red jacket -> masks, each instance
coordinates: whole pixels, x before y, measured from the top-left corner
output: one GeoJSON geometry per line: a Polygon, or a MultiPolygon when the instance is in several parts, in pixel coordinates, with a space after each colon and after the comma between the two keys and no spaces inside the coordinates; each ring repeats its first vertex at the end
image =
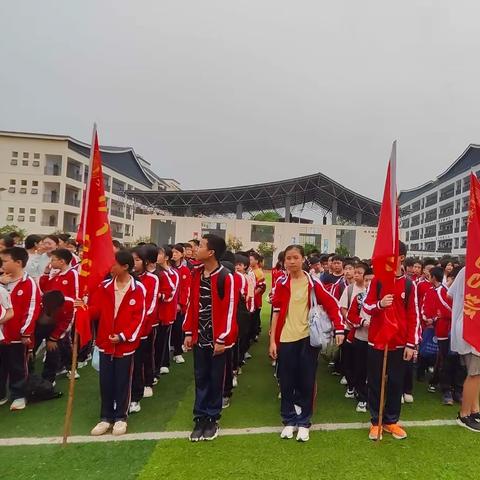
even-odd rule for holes
{"type": "MultiPolygon", "coordinates": [[[[235,329],[234,324],[236,320],[234,315],[236,306],[235,302],[237,297],[234,278],[232,274],[229,273],[224,276],[224,294],[222,299],[218,292],[218,279],[219,273],[226,268],[221,265],[218,269],[211,274],[212,318],[213,339],[215,343],[225,344],[226,349],[231,347],[235,341],[234,335],[231,328],[235,329]]],[[[193,343],[196,345],[198,338],[200,300],[200,282],[204,269],[203,265],[194,268],[192,275],[190,298],[185,318],[183,325],[183,329],[186,335],[191,335],[193,343]]]]}
{"type": "Polygon", "coordinates": [[[151,332],[154,324],[157,323],[158,294],[159,288],[159,279],[156,274],[149,272],[145,272],[138,276],[140,281],[145,288],[145,317],[140,335],[141,339],[146,339],[151,332]]]}
{"type": "Polygon", "coordinates": [[[92,320],[98,320],[96,344],[101,352],[117,358],[133,354],[140,344],[140,334],[145,312],[145,289],[141,283],[133,278],[115,317],[115,298],[114,279],[106,280],[94,291],[89,304],[89,313],[92,320]],[[122,339],[120,343],[114,344],[109,340],[109,336],[114,334],[119,335],[122,339]]]}
{"type": "Polygon", "coordinates": [[[52,277],[48,275],[42,275],[39,280],[39,285],[42,292],[45,293],[52,291],[61,291],[65,298],[65,303],[56,316],[56,326],[50,337],[55,340],[62,339],[73,323],[75,311],[73,304],[74,300],[79,297],[79,283],[78,272],[74,267],[62,272],[52,277]]]}
{"type": "MultiPolygon", "coordinates": [[[[406,347],[415,348],[419,341],[419,322],[418,303],[415,283],[410,281],[410,291],[407,305],[406,302],[406,278],[404,275],[395,279],[395,290],[393,307],[396,317],[398,325],[398,331],[389,343],[389,350],[406,347]]],[[[375,348],[383,350],[384,346],[380,344],[375,340],[384,322],[384,310],[380,305],[380,301],[384,296],[381,287],[378,293],[378,280],[373,278],[368,291],[363,307],[364,311],[371,316],[369,331],[369,344],[375,348]]]]}
{"type": "Polygon", "coordinates": [[[183,264],[179,266],[174,268],[177,273],[179,277],[178,305],[179,305],[183,314],[187,313],[186,312],[190,290],[191,276],[191,272],[187,265],[183,264]]]}
{"type": "Polygon", "coordinates": [[[258,268],[252,271],[255,273],[256,282],[255,289],[256,292],[254,296],[254,309],[257,310],[262,308],[263,302],[263,294],[265,293],[266,287],[265,277],[262,268],[258,268]]]}
{"type": "Polygon", "coordinates": [[[435,330],[435,334],[438,340],[448,340],[451,328],[452,310],[452,300],[448,295],[448,289],[443,285],[438,286],[440,287],[430,289],[425,298],[422,312],[422,316],[426,319],[430,319],[434,320],[435,330]]]}
{"type": "Polygon", "coordinates": [[[177,313],[179,278],[178,274],[174,269],[170,268],[167,270],[162,269],[158,271],[159,281],[158,310],[157,318],[160,325],[171,325],[175,320],[177,313]]]}
{"type": "Polygon", "coordinates": [[[40,309],[41,298],[39,290],[35,282],[32,277],[25,273],[10,294],[13,311],[14,316],[3,325],[3,334],[5,338],[1,342],[7,344],[16,343],[20,343],[22,337],[32,337],[34,330],[36,321],[39,315],[40,309]]]}
{"type": "MultiPolygon", "coordinates": [[[[308,277],[308,305],[310,309],[310,297],[312,288],[314,288],[318,304],[322,305],[331,321],[337,334],[344,334],[345,327],[339,305],[336,299],[328,292],[320,281],[307,273],[303,272],[308,277]]],[[[276,343],[279,344],[281,335],[286,319],[289,307],[291,291],[290,290],[290,274],[286,274],[278,280],[275,286],[272,302],[273,311],[279,314],[276,325],[275,336],[276,343]]]]}

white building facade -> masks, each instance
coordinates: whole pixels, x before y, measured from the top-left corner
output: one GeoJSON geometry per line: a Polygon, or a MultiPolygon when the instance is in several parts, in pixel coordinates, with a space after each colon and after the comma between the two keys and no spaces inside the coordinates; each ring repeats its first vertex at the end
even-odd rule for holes
{"type": "MultiPolygon", "coordinates": [[[[89,145],[67,136],[0,131],[0,225],[16,225],[29,233],[48,234],[57,231],[75,234],[80,222],[80,208],[83,191],[88,177],[89,155],[90,149],[89,145]]],[[[163,179],[153,172],[149,163],[137,154],[132,148],[106,147],[101,146],[101,150],[106,194],[113,237],[125,243],[131,243],[139,236],[135,230],[135,206],[132,201],[127,201],[123,193],[126,190],[180,190],[180,185],[173,179],[163,179]]]]}
{"type": "Polygon", "coordinates": [[[470,184],[470,171],[480,174],[480,145],[470,145],[450,167],[435,180],[427,183],[417,188],[401,192],[399,198],[402,215],[401,221],[402,235],[408,246],[410,256],[427,257],[438,257],[449,255],[461,257],[465,255],[466,247],[470,184]]]}

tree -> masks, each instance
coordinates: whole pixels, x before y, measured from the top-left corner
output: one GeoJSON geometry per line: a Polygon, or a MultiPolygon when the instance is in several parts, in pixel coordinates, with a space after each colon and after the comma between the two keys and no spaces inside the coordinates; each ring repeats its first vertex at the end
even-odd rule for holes
{"type": "Polygon", "coordinates": [[[336,254],[344,257],[348,257],[350,254],[350,253],[347,247],[343,245],[339,245],[335,250],[335,252],[336,254]]]}
{"type": "Polygon", "coordinates": [[[26,235],[26,230],[18,227],[15,225],[7,225],[0,227],[0,236],[6,235],[12,232],[14,232],[18,233],[22,240],[26,235]]]}
{"type": "Polygon", "coordinates": [[[252,220],[259,221],[275,222],[279,222],[280,221],[282,217],[278,212],[272,211],[268,211],[266,212],[262,212],[252,216],[252,220]]]}
{"type": "Polygon", "coordinates": [[[305,255],[308,257],[314,250],[318,250],[318,248],[316,245],[308,243],[307,242],[304,246],[305,255]]]}
{"type": "Polygon", "coordinates": [[[140,236],[135,240],[134,244],[138,245],[140,243],[153,243],[152,238],[149,236],[140,236]]]}
{"type": "Polygon", "coordinates": [[[242,250],[243,246],[243,243],[240,238],[230,235],[229,234],[228,238],[227,242],[226,242],[228,250],[229,250],[235,253],[242,250]]]}
{"type": "Polygon", "coordinates": [[[263,242],[258,245],[257,250],[264,258],[266,266],[271,268],[273,261],[273,253],[275,252],[276,248],[273,243],[267,242],[263,242]]]}

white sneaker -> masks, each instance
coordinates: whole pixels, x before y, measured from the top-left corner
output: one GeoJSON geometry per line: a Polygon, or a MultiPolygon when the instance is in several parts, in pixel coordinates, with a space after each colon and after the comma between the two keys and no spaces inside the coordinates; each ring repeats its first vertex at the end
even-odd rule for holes
{"type": "Polygon", "coordinates": [[[271,366],[275,368],[277,364],[276,360],[274,360],[271,362],[271,366]]]}
{"type": "Polygon", "coordinates": [[[237,374],[240,375],[243,373],[242,369],[240,366],[237,371],[237,374]]]}
{"type": "Polygon", "coordinates": [[[167,367],[161,367],[160,372],[161,375],[168,374],[170,373],[169,368],[167,367]]]}
{"type": "Polygon", "coordinates": [[[77,368],[79,369],[83,368],[88,365],[88,360],[84,360],[86,361],[78,362],[77,364],[77,368]]]}
{"type": "Polygon", "coordinates": [[[300,442],[305,442],[309,441],[309,428],[304,427],[300,427],[299,426],[297,435],[296,440],[300,442]]]}
{"type": "Polygon", "coordinates": [[[282,431],[280,437],[283,439],[292,439],[296,428],[295,426],[285,426],[282,431]]]}
{"type": "Polygon", "coordinates": [[[158,378],[154,377],[153,382],[153,386],[157,385],[158,383],[158,378]]]}
{"type": "Polygon", "coordinates": [[[355,397],[355,393],[353,389],[352,390],[348,389],[347,390],[345,394],[345,398],[350,399],[356,398],[355,397]]]}
{"type": "Polygon", "coordinates": [[[184,345],[182,345],[182,351],[185,353],[189,352],[188,351],[187,347],[184,345]]]}
{"type": "Polygon", "coordinates": [[[345,376],[343,376],[340,381],[340,384],[345,386],[349,384],[348,383],[347,380],[345,376]]]}
{"type": "Polygon", "coordinates": [[[15,399],[12,403],[10,407],[10,410],[13,411],[22,410],[26,408],[26,399],[24,398],[18,398],[20,399],[15,399]]]}
{"type": "Polygon", "coordinates": [[[232,384],[233,388],[239,387],[238,386],[238,382],[237,375],[234,375],[233,377],[232,384]]]}
{"type": "Polygon", "coordinates": [[[127,431],[127,422],[125,421],[118,421],[114,424],[112,432],[114,436],[124,435],[127,431]]]}
{"type": "Polygon", "coordinates": [[[129,413],[137,413],[141,411],[141,407],[139,402],[131,402],[130,405],[129,409],[129,413]]]}
{"type": "Polygon", "coordinates": [[[294,407],[295,411],[298,416],[301,415],[302,411],[302,408],[298,405],[295,404],[294,407]]]}
{"type": "Polygon", "coordinates": [[[64,374],[67,374],[68,372],[69,371],[65,368],[61,369],[63,370],[57,372],[56,375],[56,376],[60,376],[64,374]]]}
{"type": "Polygon", "coordinates": [[[244,357],[245,359],[246,360],[247,360],[252,358],[252,355],[248,352],[246,352],[244,357]]]}
{"type": "Polygon", "coordinates": [[[414,403],[414,398],[412,394],[404,394],[403,397],[405,403],[409,404],[414,403]]]}
{"type": "Polygon", "coordinates": [[[153,391],[152,387],[144,387],[144,392],[143,394],[144,398],[149,398],[153,397],[153,391]]]}
{"type": "Polygon", "coordinates": [[[54,387],[55,389],[56,385],[56,381],[53,381],[52,383],[52,387],[54,387]]]}
{"type": "MultiPolygon", "coordinates": [[[[75,377],[73,378],[78,379],[80,378],[80,375],[76,369],[75,373],[75,377]]],[[[71,376],[71,371],[68,371],[66,376],[69,380],[71,376]]]]}
{"type": "Polygon", "coordinates": [[[8,404],[8,397],[6,397],[1,399],[0,400],[0,406],[5,405],[7,402],[8,404]]]}
{"type": "Polygon", "coordinates": [[[280,393],[279,391],[278,396],[277,398],[280,399],[282,398],[281,391],[280,393]]]}
{"type": "Polygon", "coordinates": [[[178,364],[184,364],[185,362],[185,360],[183,356],[181,355],[177,355],[173,357],[173,361],[178,364]]]}
{"type": "Polygon", "coordinates": [[[356,409],[356,412],[361,413],[366,413],[367,411],[367,403],[365,402],[358,402],[356,409]]]}
{"type": "Polygon", "coordinates": [[[102,421],[101,420],[91,431],[91,435],[94,436],[99,436],[104,434],[108,432],[112,426],[112,424],[108,422],[102,421]]]}

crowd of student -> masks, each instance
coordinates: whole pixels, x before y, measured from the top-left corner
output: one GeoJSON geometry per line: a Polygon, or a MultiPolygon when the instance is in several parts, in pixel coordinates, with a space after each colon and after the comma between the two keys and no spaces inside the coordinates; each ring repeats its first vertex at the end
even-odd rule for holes
{"type": "MultiPolygon", "coordinates": [[[[266,286],[261,257],[256,251],[229,253],[224,240],[214,234],[186,243],[167,246],[140,244],[128,250],[114,241],[115,261],[108,276],[88,299],[79,299],[78,270],[83,252],[67,235],[28,236],[23,243],[17,234],[0,237],[0,406],[11,400],[11,410],[25,409],[27,402],[26,381],[35,369],[35,355],[43,355],[42,377],[54,387],[57,374],[70,375],[73,328],[76,308],[88,308],[95,339],[80,350],[78,368],[85,366],[92,357],[98,355],[101,405],[100,422],[91,430],[93,435],[126,433],[128,414],[140,412],[142,399],[152,397],[162,375],[170,374],[170,361],[182,365],[186,351],[193,350],[195,386],[194,425],[190,441],[216,439],[222,409],[227,408],[252,345],[261,333],[261,312],[266,286]]],[[[480,389],[480,355],[461,340],[464,270],[452,261],[418,260],[406,258],[406,246],[401,242],[394,295],[384,293],[382,284],[375,278],[369,261],[314,252],[306,257],[302,246],[292,244],[279,254],[276,266],[272,270],[272,288],[267,297],[271,307],[269,352],[279,386],[281,402],[280,413],[284,427],[280,437],[308,441],[316,389],[316,378],[320,349],[310,344],[309,318],[312,307],[320,305],[331,323],[331,344],[338,347],[330,361],[331,373],[340,377],[347,398],[356,399],[356,412],[371,412],[370,438],[374,440],[386,432],[401,440],[408,435],[399,423],[402,403],[414,403],[414,379],[425,381],[429,392],[440,390],[443,405],[461,404],[457,422],[472,431],[480,431],[479,395],[480,389]],[[378,430],[384,345],[380,334],[393,308],[398,328],[388,343],[388,376],[382,432],[378,430]]]]}

